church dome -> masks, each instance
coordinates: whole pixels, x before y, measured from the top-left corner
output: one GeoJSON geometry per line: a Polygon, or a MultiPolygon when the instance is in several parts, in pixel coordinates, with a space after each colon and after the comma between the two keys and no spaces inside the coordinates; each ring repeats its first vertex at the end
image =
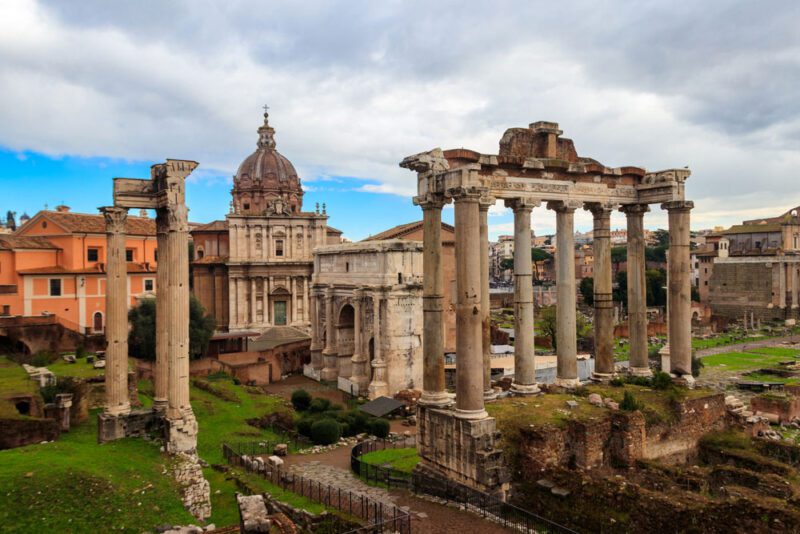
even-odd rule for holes
{"type": "Polygon", "coordinates": [[[268,124],[268,113],[264,112],[264,123],[258,130],[259,137],[256,151],[246,158],[240,165],[235,176],[232,192],[234,213],[246,215],[262,215],[298,213],[302,210],[302,200],[303,192],[300,179],[291,162],[277,151],[274,138],[275,130],[268,124]]]}

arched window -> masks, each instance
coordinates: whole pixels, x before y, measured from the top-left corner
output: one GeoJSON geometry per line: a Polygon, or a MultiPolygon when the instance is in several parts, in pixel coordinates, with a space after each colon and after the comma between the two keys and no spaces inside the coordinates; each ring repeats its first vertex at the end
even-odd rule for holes
{"type": "Polygon", "coordinates": [[[103,332],[103,316],[101,312],[96,312],[93,314],[93,318],[92,327],[94,332],[103,332]]]}

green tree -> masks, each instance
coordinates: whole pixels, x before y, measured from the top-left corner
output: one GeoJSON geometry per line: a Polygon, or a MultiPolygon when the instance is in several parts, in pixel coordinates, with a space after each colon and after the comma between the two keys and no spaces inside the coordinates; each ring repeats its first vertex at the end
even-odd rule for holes
{"type": "Polygon", "coordinates": [[[669,231],[664,229],[658,229],[653,232],[653,237],[658,246],[663,246],[668,249],[669,243],[669,231]]]}
{"type": "Polygon", "coordinates": [[[592,306],[594,301],[593,298],[593,278],[583,278],[581,280],[579,288],[584,301],[587,305],[592,306]]]}
{"type": "Polygon", "coordinates": [[[627,303],[627,271],[618,271],[615,278],[616,286],[613,290],[613,301],[621,303],[627,303]]]}
{"type": "Polygon", "coordinates": [[[700,297],[699,290],[696,286],[692,285],[691,288],[691,300],[694,302],[700,302],[700,297]]]}
{"type": "MultiPolygon", "coordinates": [[[[541,334],[551,339],[552,346],[553,350],[557,350],[557,306],[542,307],[540,312],[539,329],[541,334]]],[[[585,317],[581,314],[576,312],[576,333],[579,340],[585,340],[592,337],[592,330],[591,325],[587,322],[585,317]]]]}
{"type": "MultiPolygon", "coordinates": [[[[129,341],[129,349],[132,355],[150,361],[155,361],[156,299],[143,299],[139,305],[129,311],[128,319],[130,324],[129,341]]],[[[191,294],[190,299],[189,338],[189,355],[191,360],[203,357],[207,350],[209,342],[215,328],[215,319],[208,314],[195,296],[191,294]]]]}
{"type": "Polygon", "coordinates": [[[500,266],[502,270],[506,270],[513,269],[514,265],[514,262],[512,258],[506,258],[508,259],[503,259],[500,264],[500,266]]]}
{"type": "Polygon", "coordinates": [[[647,306],[664,306],[666,303],[666,291],[664,287],[666,284],[666,275],[665,271],[658,269],[646,269],[647,306]]]}

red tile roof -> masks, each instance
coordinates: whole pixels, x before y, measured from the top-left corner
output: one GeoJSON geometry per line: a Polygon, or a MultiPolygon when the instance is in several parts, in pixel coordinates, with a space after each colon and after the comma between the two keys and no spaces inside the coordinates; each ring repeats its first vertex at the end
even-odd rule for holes
{"type": "MultiPolygon", "coordinates": [[[[102,214],[89,214],[70,212],[41,211],[19,229],[22,231],[40,217],[53,222],[67,231],[73,233],[83,233],[106,234],[106,223],[102,214]]],[[[155,219],[138,217],[128,215],[126,222],[126,233],[129,235],[156,236],[155,219]]]]}
{"type": "Polygon", "coordinates": [[[32,236],[4,235],[0,235],[0,250],[31,249],[45,249],[58,250],[59,247],[54,245],[44,237],[32,236]]]}
{"type": "MultiPolygon", "coordinates": [[[[417,230],[422,228],[423,221],[417,221],[400,225],[399,225],[367,238],[362,241],[374,241],[401,238],[417,230]]],[[[444,232],[454,233],[454,227],[446,223],[442,223],[441,226],[444,232]]]]}
{"type": "MultiPolygon", "coordinates": [[[[62,266],[48,266],[29,269],[19,270],[18,273],[23,275],[44,274],[105,274],[105,268],[99,264],[95,268],[77,269],[68,269],[62,266]]],[[[127,273],[156,273],[156,266],[149,264],[148,265],[137,263],[127,263],[127,273]]]]}

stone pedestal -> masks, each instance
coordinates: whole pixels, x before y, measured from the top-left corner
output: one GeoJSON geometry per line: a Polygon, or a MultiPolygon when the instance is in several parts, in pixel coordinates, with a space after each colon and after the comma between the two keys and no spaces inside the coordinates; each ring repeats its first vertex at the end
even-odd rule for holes
{"type": "Polygon", "coordinates": [[[509,486],[509,477],[503,461],[502,453],[497,447],[498,434],[495,419],[488,416],[477,421],[456,416],[452,410],[418,405],[417,420],[418,427],[417,448],[421,458],[418,469],[440,477],[445,477],[476,489],[504,498],[509,486]]]}
{"type": "Polygon", "coordinates": [[[132,410],[128,414],[114,415],[104,413],[98,414],[98,443],[103,443],[127,437],[142,437],[149,434],[157,435],[161,435],[163,431],[164,418],[160,414],[156,414],[153,410],[132,410]]]}
{"type": "Polygon", "coordinates": [[[198,426],[197,422],[192,412],[186,412],[181,418],[165,419],[165,431],[167,452],[174,453],[182,452],[185,453],[194,453],[196,449],[198,426]]]}

